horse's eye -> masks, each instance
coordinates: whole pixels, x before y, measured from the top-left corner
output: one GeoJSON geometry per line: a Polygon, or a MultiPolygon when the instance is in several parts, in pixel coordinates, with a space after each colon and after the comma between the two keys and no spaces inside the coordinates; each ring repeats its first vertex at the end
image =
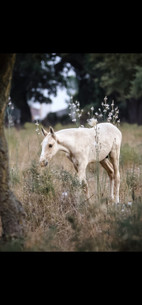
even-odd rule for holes
{"type": "Polygon", "coordinates": [[[52,144],[49,144],[50,149],[52,146],[52,144]]]}

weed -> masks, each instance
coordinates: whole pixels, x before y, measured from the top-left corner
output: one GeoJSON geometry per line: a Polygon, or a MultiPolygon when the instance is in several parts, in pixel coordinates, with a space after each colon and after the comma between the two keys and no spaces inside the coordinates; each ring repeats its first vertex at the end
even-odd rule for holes
{"type": "Polygon", "coordinates": [[[52,177],[50,171],[46,170],[42,171],[42,173],[40,172],[39,167],[34,159],[31,164],[31,167],[23,173],[25,180],[26,186],[27,184],[27,189],[32,192],[39,194],[48,194],[53,193],[51,194],[55,195],[54,187],[53,186],[52,177]]]}
{"type": "Polygon", "coordinates": [[[136,153],[136,149],[132,147],[127,143],[123,145],[122,144],[120,158],[120,163],[121,165],[133,163],[137,164],[141,164],[142,163],[141,156],[137,151],[136,153]]]}

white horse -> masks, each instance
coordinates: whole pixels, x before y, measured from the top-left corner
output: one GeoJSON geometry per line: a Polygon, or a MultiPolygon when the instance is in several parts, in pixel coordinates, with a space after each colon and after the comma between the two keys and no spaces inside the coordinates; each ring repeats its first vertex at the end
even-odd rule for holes
{"type": "Polygon", "coordinates": [[[42,146],[42,150],[40,158],[40,166],[46,166],[53,156],[59,151],[65,152],[67,156],[71,161],[73,163],[74,167],[77,172],[80,183],[83,183],[87,198],[89,198],[88,184],[86,178],[86,169],[88,164],[92,162],[98,161],[104,167],[108,174],[110,179],[110,194],[111,200],[115,199],[115,203],[119,203],[119,191],[120,183],[119,162],[120,150],[122,135],[120,131],[117,127],[110,123],[101,123],[92,128],[77,128],[65,129],[55,132],[52,127],[49,128],[49,132],[42,128],[42,132],[44,136],[44,139],[41,144],[42,146]],[[114,195],[114,186],[115,188],[115,198],[114,195]]]}

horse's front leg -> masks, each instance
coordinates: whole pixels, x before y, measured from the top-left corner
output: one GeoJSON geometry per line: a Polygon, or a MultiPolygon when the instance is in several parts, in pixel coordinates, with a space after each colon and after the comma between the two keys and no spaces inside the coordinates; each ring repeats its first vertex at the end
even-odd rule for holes
{"type": "Polygon", "coordinates": [[[88,200],[90,197],[88,186],[87,180],[86,177],[86,167],[80,166],[78,166],[77,173],[78,171],[78,176],[80,183],[81,184],[88,200]]]}

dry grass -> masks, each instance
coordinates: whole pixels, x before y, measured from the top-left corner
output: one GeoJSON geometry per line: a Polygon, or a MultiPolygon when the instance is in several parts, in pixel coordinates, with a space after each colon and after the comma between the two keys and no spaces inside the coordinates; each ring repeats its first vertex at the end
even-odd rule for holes
{"type": "Polygon", "coordinates": [[[27,233],[23,240],[0,247],[1,251],[69,251],[127,251],[131,250],[142,251],[142,197],[141,193],[142,181],[142,127],[125,124],[121,126],[123,137],[121,152],[120,167],[121,178],[120,197],[120,204],[117,206],[110,204],[108,199],[109,189],[109,179],[102,167],[99,171],[100,191],[99,198],[97,192],[97,185],[96,178],[97,168],[95,164],[88,166],[87,175],[90,191],[92,195],[90,202],[86,201],[79,184],[72,163],[65,157],[64,153],[58,153],[52,160],[49,167],[44,169],[40,168],[38,162],[41,149],[40,142],[43,140],[41,135],[37,136],[34,124],[26,124],[24,129],[18,130],[12,128],[6,132],[9,148],[9,156],[11,179],[11,187],[19,200],[22,202],[26,213],[27,233]]]}

